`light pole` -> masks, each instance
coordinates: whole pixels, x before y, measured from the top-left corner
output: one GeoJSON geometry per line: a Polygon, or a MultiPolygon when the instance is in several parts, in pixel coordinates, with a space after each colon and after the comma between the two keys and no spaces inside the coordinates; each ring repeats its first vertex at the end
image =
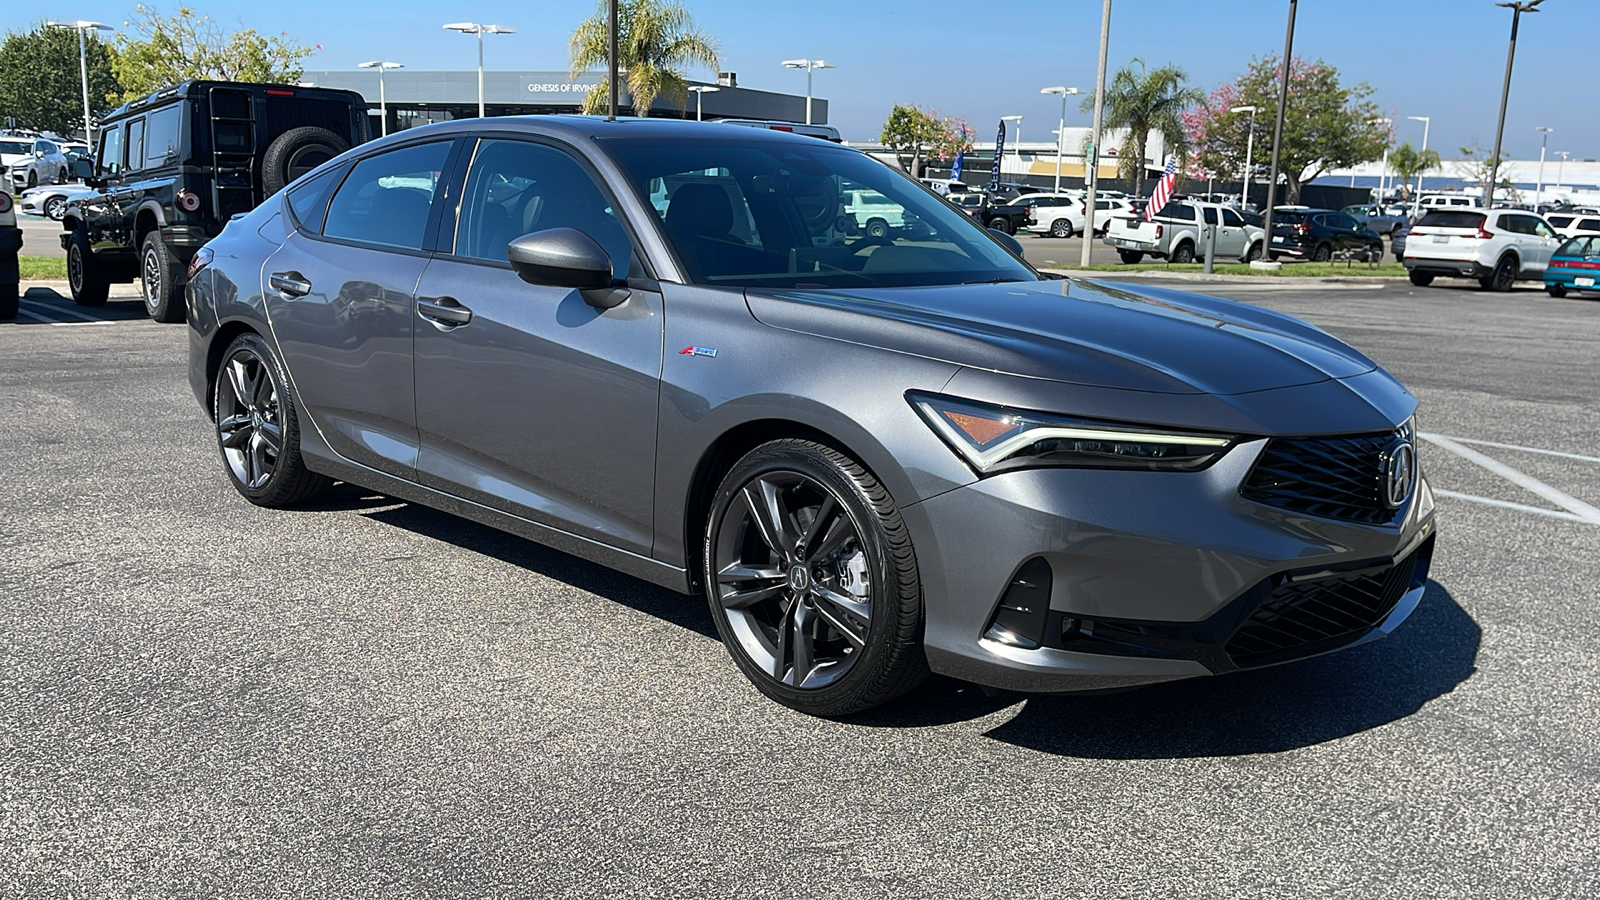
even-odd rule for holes
{"type": "Polygon", "coordinates": [[[1248,192],[1253,162],[1253,140],[1255,125],[1255,116],[1258,110],[1256,105],[1231,107],[1230,113],[1248,112],[1250,114],[1249,127],[1247,138],[1247,157],[1243,177],[1240,206],[1241,210],[1245,209],[1248,204],[1248,192]]]}
{"type": "MultiPolygon", "coordinates": [[[[1297,7],[1297,0],[1289,0],[1289,8],[1284,51],[1282,59],[1278,99],[1275,120],[1268,188],[1263,219],[1265,247],[1270,248],[1273,232],[1273,210],[1275,203],[1275,192],[1279,169],[1280,154],[1292,64],[1292,48],[1297,7]]],[[[1258,261],[1263,268],[1278,268],[1275,263],[1258,261]]],[[[1270,261],[1270,252],[1264,249],[1264,253],[1270,261]]]]}
{"type": "Polygon", "coordinates": [[[1538,11],[1537,7],[1544,0],[1511,0],[1511,2],[1499,2],[1496,6],[1513,9],[1513,19],[1508,46],[1508,51],[1494,147],[1489,162],[1489,176],[1484,201],[1484,209],[1493,209],[1494,193],[1496,188],[1506,110],[1508,101],[1520,15],[1525,12],[1532,13],[1538,11]]]}
{"type": "Polygon", "coordinates": [[[1081,240],[1080,255],[1080,265],[1087,268],[1091,262],[1091,244],[1095,231],[1095,217],[1097,201],[1098,165],[1102,132],[1108,58],[1109,34],[1112,6],[1112,0],[1104,0],[1103,6],[1090,142],[1085,158],[1085,226],[1081,240]]]}
{"type": "Polygon", "coordinates": [[[704,93],[718,92],[721,87],[710,85],[692,85],[687,88],[696,95],[696,121],[703,121],[703,117],[702,102],[704,93]]]}
{"type": "Polygon", "coordinates": [[[1021,170],[1020,147],[1020,131],[1021,123],[1023,119],[1022,115],[1001,116],[1001,121],[1011,121],[1015,122],[1015,130],[1014,151],[1016,157],[1019,173],[1021,170]]]}
{"type": "MultiPolygon", "coordinates": [[[[1424,125],[1424,133],[1421,150],[1425,153],[1427,146],[1429,130],[1431,123],[1431,116],[1407,116],[1411,120],[1422,121],[1424,125]]],[[[1419,207],[1422,188],[1423,171],[1418,171],[1415,193],[1413,200],[1413,210],[1412,214],[1414,217],[1419,207]]]]}
{"type": "MultiPolygon", "coordinates": [[[[1389,153],[1389,145],[1392,141],[1392,132],[1386,138],[1383,160],[1381,164],[1379,183],[1375,200],[1375,205],[1379,213],[1383,213],[1383,200],[1389,153]]],[[[1393,126],[1393,121],[1387,118],[1377,118],[1369,120],[1369,124],[1388,126],[1393,126]]]]}
{"type": "Polygon", "coordinates": [[[380,103],[381,135],[387,136],[386,93],[384,74],[385,70],[395,68],[403,68],[403,64],[386,61],[368,61],[357,64],[361,68],[378,68],[380,83],[380,103]]]}
{"type": "Polygon", "coordinates": [[[77,31],[80,54],[80,68],[82,89],[83,114],[85,137],[91,154],[96,153],[91,126],[91,115],[87,72],[85,31],[91,29],[99,31],[110,31],[114,30],[111,26],[92,21],[78,20],[76,21],[52,21],[47,24],[51,27],[70,28],[77,31]]]}
{"type": "Polygon", "coordinates": [[[1556,155],[1561,156],[1561,162],[1558,166],[1558,174],[1556,187],[1560,188],[1564,184],[1563,180],[1564,164],[1570,153],[1567,151],[1556,151],[1556,155]]]}
{"type": "Polygon", "coordinates": [[[1535,209],[1542,201],[1543,177],[1544,166],[1548,136],[1554,129],[1550,127],[1539,126],[1535,128],[1542,133],[1539,173],[1536,184],[1535,201],[1534,199],[1535,209]]]}
{"type": "Polygon", "coordinates": [[[812,125],[812,74],[814,69],[825,69],[836,68],[836,65],[822,60],[796,59],[783,61],[782,65],[788,68],[797,69],[804,68],[807,72],[806,119],[805,124],[812,125]]]}
{"type": "Polygon", "coordinates": [[[1079,89],[1074,87],[1055,86],[1041,89],[1041,94],[1059,94],[1061,98],[1061,111],[1059,128],[1057,132],[1057,163],[1055,175],[1054,191],[1059,194],[1061,187],[1061,174],[1064,151],[1065,133],[1065,127],[1064,122],[1067,97],[1071,95],[1076,95],[1080,93],[1079,89]]]}
{"type": "Polygon", "coordinates": [[[449,23],[442,27],[447,30],[451,30],[467,34],[476,34],[478,43],[478,94],[479,118],[486,117],[484,95],[483,68],[484,51],[483,34],[508,34],[515,33],[515,28],[493,24],[465,23],[449,23]]]}

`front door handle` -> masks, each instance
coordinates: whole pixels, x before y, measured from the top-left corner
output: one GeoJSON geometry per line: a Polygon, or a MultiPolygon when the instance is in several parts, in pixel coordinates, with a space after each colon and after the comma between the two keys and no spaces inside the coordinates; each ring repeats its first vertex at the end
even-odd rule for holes
{"type": "Polygon", "coordinates": [[[299,272],[293,271],[272,273],[269,279],[270,286],[286,298],[292,298],[303,297],[310,293],[312,286],[299,272]]]}
{"type": "Polygon", "coordinates": [[[440,325],[454,327],[469,324],[473,312],[450,297],[439,297],[437,298],[418,298],[417,309],[420,316],[440,325]]]}

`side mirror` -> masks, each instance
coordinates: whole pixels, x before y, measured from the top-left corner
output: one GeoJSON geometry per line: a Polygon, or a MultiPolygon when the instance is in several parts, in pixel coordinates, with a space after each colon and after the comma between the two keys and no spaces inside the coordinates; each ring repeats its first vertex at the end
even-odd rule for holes
{"type": "Polygon", "coordinates": [[[987,230],[991,237],[1003,246],[1014,255],[1020,258],[1024,255],[1024,250],[1020,242],[1016,240],[1013,236],[1001,230],[992,228],[987,230]]]}
{"type": "Polygon", "coordinates": [[[82,180],[94,177],[94,164],[88,159],[79,158],[72,160],[70,167],[71,175],[75,178],[82,180]]]}
{"type": "Polygon", "coordinates": [[[508,244],[508,259],[521,279],[531,284],[573,288],[579,289],[585,302],[599,309],[609,309],[626,301],[631,293],[624,287],[614,287],[612,261],[604,248],[588,235],[578,229],[559,227],[523,235],[508,244]]]}

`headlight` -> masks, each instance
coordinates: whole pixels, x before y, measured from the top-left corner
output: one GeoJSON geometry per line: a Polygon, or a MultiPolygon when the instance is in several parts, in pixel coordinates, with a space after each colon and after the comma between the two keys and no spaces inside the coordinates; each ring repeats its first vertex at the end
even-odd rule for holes
{"type": "Polygon", "coordinates": [[[1201,470],[1222,456],[1236,440],[1234,436],[1180,432],[1012,409],[939,395],[909,392],[907,398],[931,427],[982,475],[1011,469],[1046,466],[1065,466],[1173,471],[1201,470]]]}

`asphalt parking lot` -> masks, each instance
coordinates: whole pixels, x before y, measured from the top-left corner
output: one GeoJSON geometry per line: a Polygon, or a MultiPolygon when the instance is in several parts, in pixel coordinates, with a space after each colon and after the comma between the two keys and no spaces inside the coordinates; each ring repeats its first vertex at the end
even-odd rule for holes
{"type": "Polygon", "coordinates": [[[1389,640],[1284,667],[1097,697],[997,697],[937,679],[897,706],[844,722],[810,719],[767,702],[734,670],[701,603],[450,516],[345,487],[311,510],[275,513],[247,505],[224,480],[207,423],[185,383],[186,329],[144,321],[134,298],[85,312],[46,289],[28,293],[18,322],[0,325],[0,842],[0,890],[8,897],[330,896],[347,897],[634,896],[1595,897],[1600,889],[1600,477],[1600,302],[1404,284],[1173,283],[1301,315],[1370,354],[1421,397],[1422,467],[1440,496],[1440,545],[1421,607],[1389,640]]]}

